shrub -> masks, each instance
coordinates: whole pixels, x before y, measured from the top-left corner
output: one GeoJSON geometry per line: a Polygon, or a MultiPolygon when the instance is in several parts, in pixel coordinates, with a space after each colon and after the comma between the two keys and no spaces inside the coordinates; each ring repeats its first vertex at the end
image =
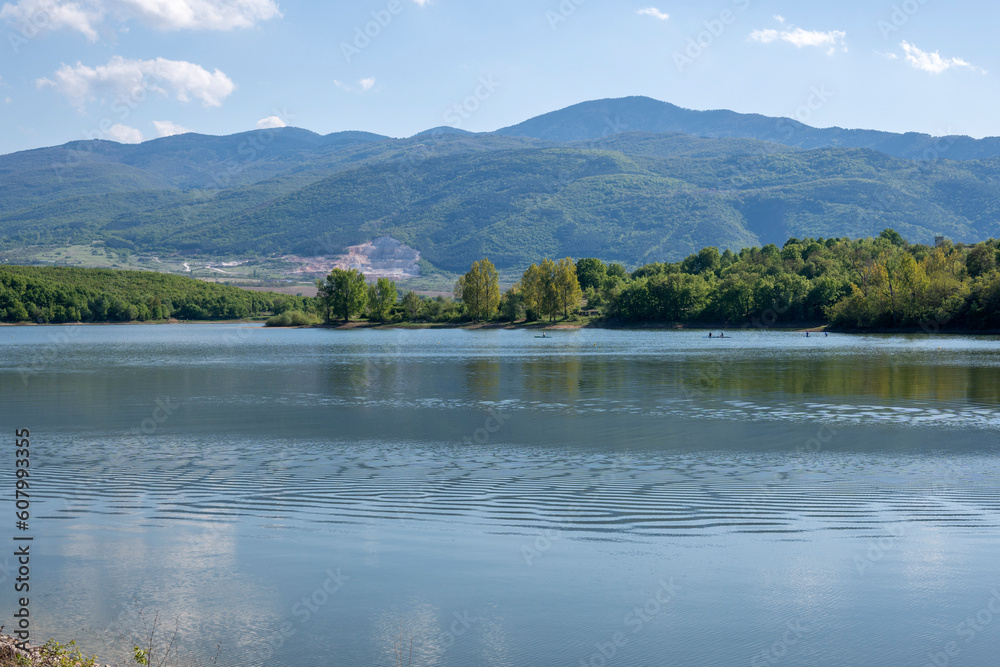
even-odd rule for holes
{"type": "Polygon", "coordinates": [[[285,311],[268,319],[264,325],[268,327],[293,327],[313,325],[317,322],[316,318],[301,311],[285,311]]]}

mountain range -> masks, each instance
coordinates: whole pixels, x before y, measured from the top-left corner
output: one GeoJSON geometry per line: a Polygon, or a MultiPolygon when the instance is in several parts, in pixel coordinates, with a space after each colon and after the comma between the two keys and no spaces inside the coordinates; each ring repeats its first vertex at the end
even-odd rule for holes
{"type": "Polygon", "coordinates": [[[891,226],[913,242],[931,242],[935,234],[970,243],[1000,234],[1000,140],[811,127],[793,120],[724,111],[694,111],[642,97],[585,102],[487,134],[438,127],[408,138],[393,138],[365,132],[340,132],[324,136],[298,128],[265,129],[222,137],[186,134],[130,145],[94,140],[0,156],[0,250],[99,242],[142,252],[215,257],[339,255],[350,246],[388,235],[414,248],[435,267],[450,271],[466,270],[470,262],[487,255],[501,268],[517,268],[545,257],[592,256],[629,265],[676,260],[709,245],[732,248],[783,242],[790,236],[867,236],[891,226]]]}

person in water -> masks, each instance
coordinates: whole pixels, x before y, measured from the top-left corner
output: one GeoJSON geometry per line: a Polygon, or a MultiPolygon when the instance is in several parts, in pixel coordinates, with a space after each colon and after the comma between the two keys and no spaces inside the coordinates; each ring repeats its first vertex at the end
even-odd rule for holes
{"type": "Polygon", "coordinates": [[[711,338],[713,337],[713,333],[711,332],[710,332],[708,337],[711,338]]]}

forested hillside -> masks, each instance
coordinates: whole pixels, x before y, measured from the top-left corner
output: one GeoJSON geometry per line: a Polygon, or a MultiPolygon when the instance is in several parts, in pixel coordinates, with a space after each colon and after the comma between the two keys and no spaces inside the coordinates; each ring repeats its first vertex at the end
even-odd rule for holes
{"type": "Polygon", "coordinates": [[[236,319],[303,307],[304,299],[265,292],[254,292],[178,276],[149,272],[49,267],[0,266],[0,321],[45,323],[154,321],[172,318],[189,320],[236,319]]]}
{"type": "MultiPolygon", "coordinates": [[[[1000,158],[956,160],[946,158],[992,154],[987,139],[964,152],[931,150],[929,159],[906,159],[868,148],[836,147],[851,143],[825,130],[815,130],[804,151],[758,130],[776,119],[721,112],[690,112],[642,97],[582,104],[494,134],[474,134],[439,128],[404,140],[351,131],[324,136],[288,127],[221,138],[189,134],[128,146],[108,142],[83,142],[0,157],[0,253],[26,247],[100,243],[144,253],[209,257],[330,256],[377,237],[391,236],[418,250],[426,262],[446,271],[459,271],[484,255],[505,271],[550,256],[591,256],[632,266],[680,259],[706,246],[734,249],[783,243],[788,237],[865,237],[890,227],[916,242],[930,243],[937,234],[968,244],[1000,235],[1000,158]],[[692,137],[698,132],[723,138],[692,137]]],[[[919,136],[878,134],[882,139],[865,142],[890,152],[890,145],[909,142],[915,152],[927,142],[919,136]]]]}

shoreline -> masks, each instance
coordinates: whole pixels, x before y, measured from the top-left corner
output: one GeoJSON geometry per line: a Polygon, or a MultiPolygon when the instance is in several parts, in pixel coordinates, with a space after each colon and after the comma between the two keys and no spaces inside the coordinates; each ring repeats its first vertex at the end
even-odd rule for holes
{"type": "Polygon", "coordinates": [[[69,664],[93,664],[93,667],[113,667],[92,656],[88,657],[78,650],[75,641],[65,644],[59,644],[51,640],[44,645],[26,644],[26,648],[19,648],[20,641],[4,633],[0,633],[0,665],[11,666],[29,665],[33,667],[56,667],[69,664]]]}
{"type": "MultiPolygon", "coordinates": [[[[881,335],[900,334],[949,335],[972,335],[993,336],[1000,335],[1000,329],[943,329],[932,332],[920,327],[849,329],[832,328],[826,323],[804,322],[764,326],[691,323],[687,324],[644,323],[632,324],[599,321],[571,322],[468,323],[464,324],[425,322],[374,323],[362,320],[353,320],[347,323],[327,324],[281,327],[267,327],[275,329],[329,329],[333,330],[378,329],[434,330],[449,329],[482,330],[577,330],[585,328],[630,331],[722,331],[736,333],[748,330],[799,333],[831,333],[851,335],[862,334],[881,335]]],[[[0,323],[0,327],[29,327],[50,326],[63,327],[86,326],[149,326],[175,324],[209,325],[218,324],[264,324],[268,317],[249,319],[211,320],[179,320],[175,319],[154,321],[37,323],[33,322],[0,323]]]]}

